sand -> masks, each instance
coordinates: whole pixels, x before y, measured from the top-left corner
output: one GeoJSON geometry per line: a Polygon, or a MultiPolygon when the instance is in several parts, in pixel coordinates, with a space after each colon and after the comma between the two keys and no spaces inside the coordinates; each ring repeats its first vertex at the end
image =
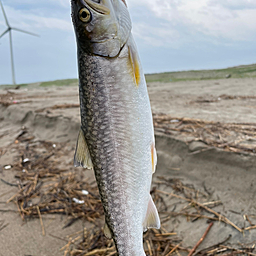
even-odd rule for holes
{"type": "MultiPolygon", "coordinates": [[[[252,154],[238,154],[224,151],[214,148],[194,154],[192,153],[201,146],[186,142],[186,138],[165,135],[161,133],[156,133],[156,143],[158,154],[158,164],[154,180],[157,180],[157,176],[163,176],[172,179],[179,179],[185,184],[192,184],[201,191],[210,192],[212,200],[221,200],[223,204],[213,209],[220,212],[233,222],[240,227],[248,226],[248,222],[244,220],[244,215],[256,215],[256,156],[252,154]]],[[[0,105],[0,178],[11,183],[16,183],[15,174],[12,170],[5,170],[4,166],[11,164],[16,161],[20,153],[12,146],[23,126],[27,127],[36,140],[46,140],[55,143],[65,142],[68,149],[67,157],[63,162],[63,166],[68,169],[72,169],[72,159],[78,131],[80,126],[78,102],[78,87],[53,87],[39,88],[29,87],[18,90],[0,90],[0,100],[10,103],[10,106],[0,105]],[[64,104],[69,104],[71,108],[60,108],[64,104]],[[52,108],[58,104],[59,108],[52,108]]],[[[225,123],[255,123],[256,111],[256,95],[255,91],[256,79],[227,79],[223,80],[211,80],[168,83],[150,83],[148,87],[153,113],[165,113],[177,118],[187,117],[225,123]]],[[[0,231],[0,255],[14,256],[35,255],[39,256],[64,255],[59,249],[67,243],[50,235],[63,238],[81,229],[82,224],[80,220],[70,227],[62,229],[65,224],[65,216],[44,216],[43,218],[46,228],[46,236],[42,235],[40,222],[36,219],[23,222],[18,214],[14,203],[5,204],[7,200],[17,191],[17,187],[12,187],[0,181],[0,226],[2,221],[8,225],[0,231]],[[5,210],[13,210],[13,212],[5,212],[5,210]]],[[[170,231],[175,231],[183,240],[184,245],[193,247],[203,234],[208,225],[204,219],[193,222],[188,221],[183,217],[177,217],[164,224],[165,228],[170,231]]],[[[202,248],[217,243],[232,233],[231,243],[243,243],[252,244],[256,242],[256,229],[242,234],[233,228],[222,223],[215,223],[211,231],[211,235],[204,241],[202,248]]],[[[93,172],[86,172],[87,177],[93,178],[93,172]]],[[[250,220],[256,225],[256,218],[250,220]]],[[[167,189],[162,185],[162,190],[167,189]]],[[[175,203],[175,200],[168,203],[175,203]]]]}

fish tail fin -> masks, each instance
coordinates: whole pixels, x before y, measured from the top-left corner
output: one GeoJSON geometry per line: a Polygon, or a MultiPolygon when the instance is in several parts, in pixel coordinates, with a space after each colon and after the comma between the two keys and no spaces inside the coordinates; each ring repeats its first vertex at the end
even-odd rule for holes
{"type": "Polygon", "coordinates": [[[144,231],[144,232],[149,228],[153,228],[160,229],[161,223],[160,224],[160,219],[158,214],[157,209],[155,205],[151,196],[150,195],[146,217],[143,225],[144,231]]]}
{"type": "Polygon", "coordinates": [[[80,129],[77,142],[75,154],[74,159],[74,166],[77,167],[82,167],[90,169],[93,169],[93,165],[91,159],[91,158],[87,144],[83,133],[82,129],[80,129]]]}

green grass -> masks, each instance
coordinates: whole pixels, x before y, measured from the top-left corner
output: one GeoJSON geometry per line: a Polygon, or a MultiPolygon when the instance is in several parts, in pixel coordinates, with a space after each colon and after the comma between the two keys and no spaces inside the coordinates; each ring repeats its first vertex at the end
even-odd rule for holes
{"type": "Polygon", "coordinates": [[[15,85],[7,84],[5,85],[0,85],[0,88],[3,89],[11,89],[15,88],[19,86],[19,88],[24,88],[29,86],[29,84],[21,84],[15,85]]]}
{"type": "Polygon", "coordinates": [[[228,77],[226,76],[230,76],[233,78],[245,78],[256,77],[256,64],[251,64],[253,65],[248,65],[228,68],[224,69],[208,70],[193,70],[189,71],[171,72],[160,73],[150,74],[146,74],[146,78],[147,82],[170,82],[185,81],[200,80],[219,79],[223,79],[228,77]]]}
{"type": "Polygon", "coordinates": [[[44,82],[40,83],[40,86],[44,87],[53,86],[77,86],[78,84],[78,79],[67,79],[63,80],[59,80],[44,82]]]}

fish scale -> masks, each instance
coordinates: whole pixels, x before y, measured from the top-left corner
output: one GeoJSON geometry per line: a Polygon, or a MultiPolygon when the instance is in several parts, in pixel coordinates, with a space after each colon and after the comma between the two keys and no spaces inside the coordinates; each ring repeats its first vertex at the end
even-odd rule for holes
{"type": "MultiPolygon", "coordinates": [[[[106,0],[100,3],[89,0],[72,0],[72,17],[77,37],[78,53],[79,85],[81,120],[81,130],[79,134],[75,158],[75,165],[93,168],[98,186],[104,210],[106,225],[104,229],[107,236],[112,235],[119,256],[141,256],[145,255],[143,248],[143,231],[150,227],[159,228],[160,222],[156,209],[150,195],[150,188],[156,160],[154,145],[154,136],[152,114],[145,80],[134,41],[130,32],[131,26],[127,9],[122,0],[106,0]],[[112,16],[114,20],[110,21],[110,31],[114,31],[111,27],[114,22],[118,22],[115,27],[120,29],[114,39],[112,34],[98,35],[102,22],[111,20],[112,16]],[[84,24],[79,21],[78,14],[82,8],[90,10],[92,23],[84,24]],[[86,26],[90,26],[90,36],[86,39],[86,26]],[[109,40],[97,42],[96,38],[109,38],[109,40]],[[102,15],[96,12],[102,8],[106,14],[102,15]],[[96,34],[93,34],[93,28],[97,24],[96,34]],[[107,12],[107,8],[117,13],[107,12]],[[119,51],[117,56],[110,55],[119,51]],[[92,37],[94,42],[89,42],[92,37]],[[100,43],[100,46],[93,46],[100,43]],[[109,52],[109,56],[104,56],[109,52]],[[117,38],[120,42],[116,43],[117,38]]],[[[103,33],[107,33],[104,25],[103,33]]]]}
{"type": "Polygon", "coordinates": [[[82,107],[81,112],[82,127],[89,149],[94,167],[95,174],[104,208],[107,221],[109,223],[113,222],[111,219],[111,213],[108,215],[109,209],[114,209],[115,213],[120,217],[115,221],[116,230],[115,233],[121,233],[119,226],[123,229],[122,223],[122,219],[124,219],[122,208],[122,204],[120,198],[122,198],[123,183],[120,179],[119,173],[113,171],[117,168],[115,165],[116,154],[114,142],[111,132],[110,123],[107,107],[108,97],[107,88],[101,86],[105,82],[99,80],[100,74],[99,75],[100,69],[97,65],[97,58],[90,58],[92,57],[80,53],[79,66],[85,70],[85,74],[79,77],[80,83],[80,98],[82,107]],[[101,134],[107,139],[103,140],[99,140],[95,143],[96,136],[101,134]],[[97,118],[94,115],[95,109],[101,111],[97,118]],[[98,134],[94,137],[90,131],[94,130],[98,134]],[[104,130],[99,128],[104,125],[104,130]],[[97,168],[100,162],[101,168],[97,168]],[[101,101],[97,100],[100,96],[101,101]],[[85,102],[88,97],[90,100],[85,102]],[[91,71],[92,66],[95,68],[91,71]],[[117,188],[122,185],[121,189],[117,188]],[[89,79],[91,83],[87,83],[89,79]],[[98,79],[98,83],[94,82],[98,79]],[[120,223],[117,221],[120,219],[120,223]]]}

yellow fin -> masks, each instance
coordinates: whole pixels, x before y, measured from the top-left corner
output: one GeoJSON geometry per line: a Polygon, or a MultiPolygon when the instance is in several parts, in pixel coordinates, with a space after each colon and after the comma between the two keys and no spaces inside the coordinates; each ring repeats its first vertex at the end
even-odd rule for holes
{"type": "Polygon", "coordinates": [[[156,144],[152,143],[151,148],[151,154],[152,168],[152,173],[155,173],[157,162],[157,154],[156,150],[155,145],[156,144]]]}
{"type": "Polygon", "coordinates": [[[148,228],[153,228],[160,229],[161,224],[160,223],[160,219],[155,205],[153,201],[151,196],[150,195],[146,217],[143,226],[144,232],[147,231],[148,228]]]}
{"type": "Polygon", "coordinates": [[[134,81],[137,87],[139,86],[140,81],[141,77],[140,72],[140,67],[137,55],[135,51],[132,47],[129,47],[129,61],[131,65],[133,73],[132,74],[134,81]]]}
{"type": "Polygon", "coordinates": [[[110,230],[106,222],[105,221],[104,228],[104,234],[106,238],[111,239],[112,237],[111,231],[110,230]]]}
{"type": "Polygon", "coordinates": [[[87,144],[84,137],[83,131],[80,129],[77,142],[75,155],[74,158],[74,166],[77,167],[82,167],[90,169],[93,169],[93,165],[91,159],[91,158],[87,144]]]}

